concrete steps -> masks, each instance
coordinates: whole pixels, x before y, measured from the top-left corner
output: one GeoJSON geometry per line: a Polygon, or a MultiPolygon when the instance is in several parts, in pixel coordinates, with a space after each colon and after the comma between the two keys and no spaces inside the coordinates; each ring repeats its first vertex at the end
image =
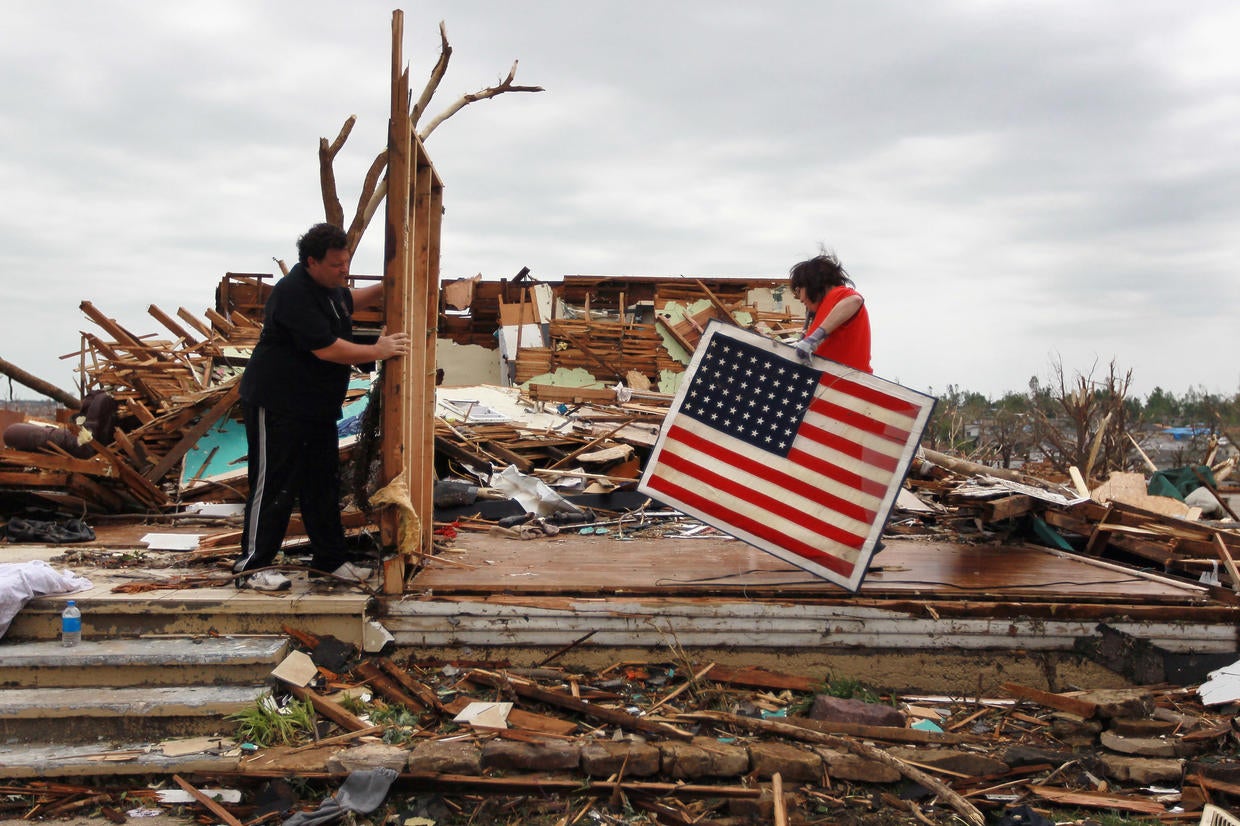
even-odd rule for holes
{"type": "Polygon", "coordinates": [[[223,770],[240,762],[238,754],[214,747],[183,754],[165,754],[163,746],[182,738],[233,737],[237,723],[228,717],[253,706],[272,686],[271,672],[291,650],[287,628],[361,646],[375,599],[357,588],[309,582],[302,572],[291,573],[292,589],[274,594],[235,589],[230,582],[203,585],[200,571],[171,568],[79,569],[94,587],[73,594],[39,596],[24,604],[0,640],[0,777],[75,777],[223,770]],[[82,610],[83,642],[64,648],[59,641],[60,614],[70,597],[82,610]]]}
{"type": "Polygon", "coordinates": [[[156,635],[203,636],[282,635],[286,625],[320,636],[330,635],[358,645],[362,639],[363,627],[372,599],[358,590],[309,590],[303,587],[275,595],[229,587],[210,587],[145,591],[132,594],[116,593],[107,588],[110,583],[100,578],[100,586],[78,594],[40,597],[30,601],[14,618],[3,640],[59,640],[60,615],[70,595],[82,611],[83,641],[104,640],[156,635]]]}
{"type": "Polygon", "coordinates": [[[119,741],[156,741],[173,738],[209,735],[230,735],[235,726],[227,717],[251,705],[269,689],[263,685],[250,686],[180,686],[113,688],[105,687],[71,688],[9,689],[0,691],[0,740],[30,743],[111,743],[119,741]]]}
{"type": "Polygon", "coordinates": [[[270,672],[286,656],[290,645],[286,637],[115,639],[64,647],[49,641],[0,642],[0,743],[90,743],[143,740],[231,733],[235,725],[225,718],[250,706],[267,691],[270,672]]]}
{"type": "MultiPolygon", "coordinates": [[[[230,772],[241,764],[241,752],[232,741],[238,726],[231,716],[250,709],[275,685],[271,673],[290,651],[294,632],[336,640],[362,648],[367,639],[383,644],[382,629],[373,620],[376,595],[352,584],[309,580],[303,571],[288,571],[293,587],[277,594],[235,588],[227,577],[204,576],[200,569],[167,567],[77,567],[73,570],[92,585],[72,594],[41,595],[25,601],[0,639],[0,778],[78,778],[230,772]],[[59,640],[60,616],[69,598],[82,610],[83,639],[77,646],[63,647],[59,640]]],[[[3,548],[7,559],[30,561],[42,558],[37,548],[3,548]]],[[[48,564],[64,564],[53,548],[43,550],[48,564]]]]}
{"type": "Polygon", "coordinates": [[[100,776],[136,776],[204,773],[224,773],[236,770],[240,764],[240,756],[202,751],[189,754],[167,755],[158,746],[147,742],[126,742],[121,743],[63,744],[31,743],[0,743],[0,778],[10,779],[45,778],[90,778],[100,776]]]}
{"type": "Polygon", "coordinates": [[[0,642],[0,689],[82,688],[88,686],[118,688],[131,687],[253,685],[264,685],[273,667],[287,654],[289,646],[285,636],[255,637],[135,638],[97,641],[85,640],[75,647],[63,647],[58,641],[0,642]]]}

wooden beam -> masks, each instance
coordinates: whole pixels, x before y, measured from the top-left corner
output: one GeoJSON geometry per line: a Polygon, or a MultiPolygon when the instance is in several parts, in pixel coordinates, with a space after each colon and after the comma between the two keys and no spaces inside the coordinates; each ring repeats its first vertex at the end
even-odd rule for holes
{"type": "Polygon", "coordinates": [[[416,713],[433,710],[434,706],[427,706],[418,698],[408,693],[391,677],[383,672],[377,664],[368,661],[358,664],[355,670],[366,682],[370,686],[387,699],[403,706],[410,711],[416,713]]]}
{"type": "Polygon", "coordinates": [[[25,371],[8,361],[0,358],[0,372],[27,387],[62,404],[71,410],[79,409],[81,404],[78,398],[55,386],[25,371]]]}
{"type": "Polygon", "coordinates": [[[1166,807],[1163,803],[1147,799],[1130,796],[1086,791],[1074,791],[1056,787],[1035,785],[1030,785],[1026,787],[1031,794],[1049,801],[1072,807],[1082,806],[1105,809],[1115,809],[1149,815],[1163,815],[1166,811],[1166,807]]]}
{"type": "Polygon", "coordinates": [[[370,728],[370,724],[357,717],[338,704],[320,695],[313,690],[292,684],[286,684],[285,688],[300,699],[309,701],[318,713],[331,720],[346,730],[357,731],[370,728]]]}
{"type": "Polygon", "coordinates": [[[725,712],[705,711],[681,714],[680,718],[723,722],[752,732],[773,734],[801,741],[822,744],[841,751],[848,752],[883,764],[894,769],[909,779],[936,793],[964,819],[975,826],[984,826],[985,818],[973,804],[933,777],[908,763],[892,756],[883,750],[854,739],[839,737],[798,727],[781,721],[752,718],[725,712]]]}
{"type": "Polygon", "coordinates": [[[1010,496],[984,501],[982,505],[984,522],[994,522],[1025,515],[1033,509],[1033,498],[1023,494],[1015,494],[1010,496]]]}
{"type": "Polygon", "coordinates": [[[198,339],[187,331],[172,318],[154,304],[151,304],[148,308],[148,313],[167,328],[171,332],[189,346],[195,346],[200,343],[198,339]]]}
{"type": "Polygon", "coordinates": [[[211,329],[203,322],[183,307],[179,307],[177,312],[178,316],[185,321],[203,336],[207,339],[211,339],[215,338],[211,329]]]}
{"type": "Polygon", "coordinates": [[[420,472],[416,474],[417,486],[411,486],[411,499],[422,518],[422,554],[430,554],[433,543],[434,426],[436,407],[436,380],[439,307],[440,253],[443,206],[443,186],[421,141],[415,138],[416,167],[414,211],[418,232],[414,252],[417,278],[422,286],[422,324],[425,340],[419,383],[421,390],[421,408],[417,417],[419,436],[416,458],[420,464],[420,472]]]}
{"type": "Polygon", "coordinates": [[[511,691],[522,697],[573,711],[595,719],[599,719],[627,730],[644,732],[686,741],[692,739],[692,735],[673,726],[633,715],[621,710],[587,702],[559,692],[550,691],[529,683],[515,681],[503,675],[474,669],[465,676],[468,680],[511,691]]]}
{"type": "Polygon", "coordinates": [[[601,366],[609,374],[617,380],[623,382],[625,377],[622,371],[612,363],[604,359],[588,347],[588,345],[566,330],[562,330],[559,334],[566,338],[579,350],[601,366]]]}
{"type": "Polygon", "coordinates": [[[1046,707],[1076,715],[1085,719],[1093,718],[1097,711],[1097,704],[1062,695],[1048,692],[1027,686],[1011,683],[1004,683],[1002,687],[1010,695],[1017,698],[1030,700],[1046,707]]]}
{"type": "Polygon", "coordinates": [[[401,593],[415,559],[429,554],[433,539],[433,484],[436,338],[438,331],[438,289],[442,196],[442,185],[419,139],[413,132],[409,98],[409,77],[402,58],[403,13],[393,12],[391,87],[387,181],[383,321],[387,331],[406,331],[411,335],[408,355],[383,365],[381,475],[384,486],[402,478],[408,494],[406,508],[389,505],[380,510],[382,540],[385,547],[394,547],[404,540],[399,554],[385,562],[382,589],[387,594],[401,593]]]}
{"type": "Polygon", "coordinates": [[[69,472],[46,471],[10,471],[0,470],[0,485],[23,487],[36,487],[63,488],[67,483],[70,476],[69,472]]]}
{"type": "Polygon", "coordinates": [[[1214,536],[1219,555],[1227,570],[1232,583],[1233,590],[1240,595],[1240,571],[1237,570],[1236,564],[1220,534],[1216,532],[1214,536]]]}
{"type": "Polygon", "coordinates": [[[731,310],[713,293],[701,279],[695,279],[695,283],[705,294],[715,309],[723,317],[720,319],[735,325],[736,323],[731,310]]]}
{"type": "MultiPolygon", "coordinates": [[[[412,124],[410,118],[408,69],[402,64],[403,12],[395,10],[392,17],[390,115],[389,120],[383,287],[383,325],[388,332],[409,331],[410,251],[410,160],[412,144],[412,124]]],[[[408,367],[415,357],[412,351],[403,358],[391,360],[382,367],[382,441],[380,447],[382,482],[387,485],[404,476],[407,488],[412,483],[408,476],[407,440],[408,396],[412,374],[408,367]]],[[[381,541],[385,548],[397,547],[401,536],[400,525],[404,516],[398,507],[387,506],[380,509],[381,541]]],[[[403,592],[405,575],[404,548],[383,570],[381,589],[385,593],[394,594],[403,592]]],[[[417,336],[411,334],[412,343],[417,344],[417,336]]]]}
{"type": "Polygon", "coordinates": [[[138,337],[128,331],[114,320],[106,316],[89,301],[81,301],[80,308],[84,314],[98,325],[103,330],[113,337],[115,342],[126,349],[140,349],[144,347],[138,337]]]}
{"type": "Polygon", "coordinates": [[[114,478],[118,475],[112,462],[100,457],[78,458],[70,456],[63,452],[36,452],[19,450],[15,448],[3,447],[0,451],[0,462],[28,467],[33,467],[48,471],[58,471],[114,478]]]}
{"type": "Polygon", "coordinates": [[[219,803],[177,775],[173,775],[173,779],[181,788],[192,796],[196,801],[228,826],[244,826],[241,822],[219,803]]]}
{"type": "Polygon", "coordinates": [[[1201,472],[1194,466],[1190,466],[1191,471],[1203,487],[1209,491],[1233,521],[1240,521],[1240,519],[1228,503],[1225,497],[1221,495],[1215,486],[1211,484],[1201,472]]]}
{"type": "Polygon", "coordinates": [[[136,499],[149,506],[160,510],[169,503],[167,497],[161,489],[148,480],[106,446],[95,439],[89,443],[102,457],[112,464],[116,470],[120,480],[127,486],[136,499]]]}

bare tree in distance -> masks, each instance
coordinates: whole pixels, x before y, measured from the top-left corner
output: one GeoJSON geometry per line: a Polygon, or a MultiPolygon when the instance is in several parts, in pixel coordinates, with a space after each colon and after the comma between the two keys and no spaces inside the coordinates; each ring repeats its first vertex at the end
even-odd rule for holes
{"type": "Polygon", "coordinates": [[[1093,368],[1086,374],[1078,373],[1070,382],[1065,376],[1062,363],[1056,360],[1052,365],[1054,384],[1042,387],[1031,381],[1034,432],[1048,462],[1062,473],[1075,466],[1087,481],[1105,478],[1111,471],[1128,469],[1132,452],[1130,446],[1127,395],[1132,378],[1131,369],[1121,374],[1114,360],[1110,363],[1107,375],[1095,380],[1093,368]]]}
{"type": "MultiPolygon", "coordinates": [[[[518,63],[515,59],[506,77],[496,85],[463,95],[433,118],[419,131],[417,127],[446,73],[453,49],[447,38],[445,22],[440,21],[441,51],[439,57],[418,100],[411,108],[411,128],[424,143],[433,131],[448,119],[469,104],[511,92],[542,92],[544,87],[514,84],[518,63]]],[[[387,180],[383,173],[387,167],[388,153],[385,147],[373,161],[364,179],[356,210],[347,230],[350,253],[355,252],[368,225],[387,193],[387,180]]],[[[356,121],[356,115],[349,115],[333,142],[320,137],[319,154],[320,178],[325,220],[344,228],[344,211],[339,199],[334,170],[334,160],[347,140],[356,121]]]]}

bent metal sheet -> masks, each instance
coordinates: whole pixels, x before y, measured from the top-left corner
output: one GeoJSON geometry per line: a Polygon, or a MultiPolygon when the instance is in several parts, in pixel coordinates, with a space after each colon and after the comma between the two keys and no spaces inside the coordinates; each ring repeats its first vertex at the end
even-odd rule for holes
{"type": "Polygon", "coordinates": [[[703,335],[662,426],[638,489],[654,498],[777,557],[854,592],[858,590],[934,405],[935,398],[825,359],[800,360],[793,347],[713,320],[703,335]]]}

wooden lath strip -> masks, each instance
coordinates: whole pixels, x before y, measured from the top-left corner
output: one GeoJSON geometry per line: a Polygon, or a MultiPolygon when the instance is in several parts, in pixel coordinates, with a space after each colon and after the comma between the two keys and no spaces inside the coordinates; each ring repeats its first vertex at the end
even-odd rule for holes
{"type": "Polygon", "coordinates": [[[193,347],[200,344],[200,340],[189,332],[166,313],[155,305],[151,304],[148,308],[148,313],[163,325],[186,345],[193,347]]]}

